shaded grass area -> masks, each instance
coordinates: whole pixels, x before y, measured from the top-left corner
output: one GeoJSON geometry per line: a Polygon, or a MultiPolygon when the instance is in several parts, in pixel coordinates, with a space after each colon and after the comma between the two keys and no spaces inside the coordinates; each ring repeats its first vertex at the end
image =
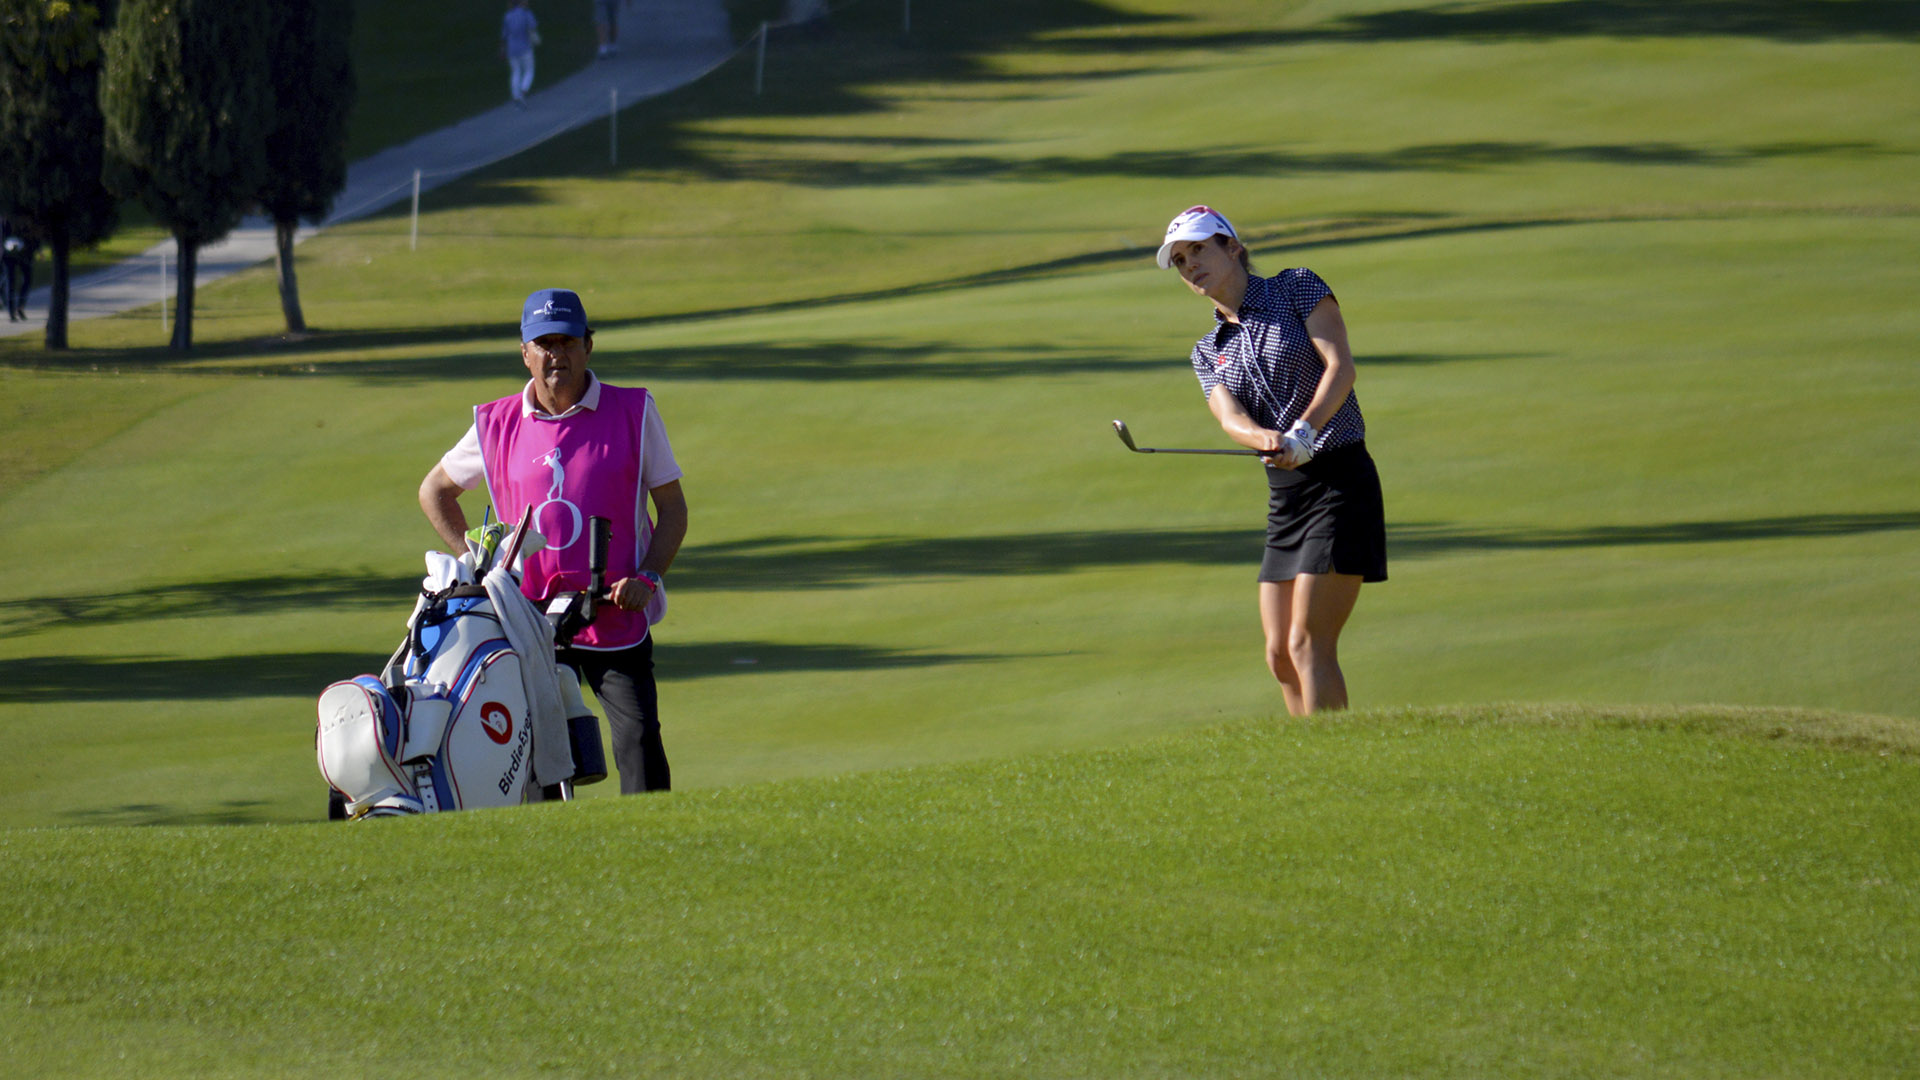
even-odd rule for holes
{"type": "MultiPolygon", "coordinates": [[[[675,591],[842,589],[915,579],[1069,573],[1094,568],[1141,568],[1160,565],[1242,565],[1258,543],[1258,532],[1248,527],[1182,531],[1069,533],[930,538],[846,537],[770,535],[702,546],[700,563],[675,577],[675,591]]],[[[390,608],[419,584],[414,576],[346,575],[316,581],[279,575],[167,585],[101,594],[32,597],[0,602],[0,637],[26,637],[68,621],[98,627],[151,619],[270,613],[290,607],[336,609],[390,608]]],[[[1562,529],[1492,529],[1444,523],[1406,523],[1389,527],[1390,546],[1405,559],[1512,551],[1832,538],[1920,530],[1920,511],[1876,514],[1820,514],[1748,520],[1701,521],[1562,529]]]]}
{"type": "Polygon", "coordinates": [[[396,1048],[453,1017],[487,1017],[438,1051],[439,1067],[473,1075],[750,1076],[1076,1076],[1516,1074],[1902,1076],[1920,1044],[1910,1024],[1920,937],[1915,738],[1912,724],[1782,711],[1491,708],[1370,712],[1323,723],[1248,721],[1132,748],[676,795],[361,825],[268,829],[78,829],[0,832],[6,866],[38,887],[0,892],[0,1000],[23,1075],[314,1075],[381,1068],[396,1048]],[[419,881],[433,881],[446,902],[418,913],[419,881]]]}

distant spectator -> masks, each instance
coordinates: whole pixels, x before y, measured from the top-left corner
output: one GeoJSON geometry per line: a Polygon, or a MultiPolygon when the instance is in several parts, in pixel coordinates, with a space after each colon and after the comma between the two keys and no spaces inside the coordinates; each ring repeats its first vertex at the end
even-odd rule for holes
{"type": "Polygon", "coordinates": [[[9,223],[0,220],[0,279],[4,279],[4,299],[10,321],[21,321],[27,318],[26,305],[31,288],[32,266],[38,247],[38,242],[15,233],[9,223]]]}
{"type": "MultiPolygon", "coordinates": [[[[15,321],[14,316],[13,283],[10,265],[0,270],[0,305],[6,309],[10,321],[15,321]]],[[[0,250],[4,250],[7,243],[13,239],[10,225],[4,218],[0,218],[0,250]]]]}
{"type": "Polygon", "coordinates": [[[624,6],[626,0],[593,0],[595,26],[598,40],[598,48],[597,57],[601,59],[609,58],[617,52],[618,26],[618,13],[620,8],[624,6]]]}
{"type": "Polygon", "coordinates": [[[525,98],[533,83],[535,67],[534,49],[540,42],[536,19],[528,6],[527,0],[513,0],[504,17],[501,34],[501,53],[509,63],[511,100],[518,106],[525,107],[525,98]]]}
{"type": "Polygon", "coordinates": [[[828,13],[828,6],[826,0],[786,0],[785,7],[784,21],[790,24],[800,26],[809,26],[817,21],[825,19],[828,13]]]}

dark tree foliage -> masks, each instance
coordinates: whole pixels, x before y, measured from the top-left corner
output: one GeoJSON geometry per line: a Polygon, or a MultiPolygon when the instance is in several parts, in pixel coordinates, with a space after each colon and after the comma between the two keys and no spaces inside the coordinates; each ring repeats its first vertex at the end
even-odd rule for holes
{"type": "Polygon", "coordinates": [[[120,0],[114,31],[107,38],[100,102],[106,119],[106,182],[117,194],[138,200],[172,233],[180,250],[173,349],[191,348],[194,286],[198,249],[227,235],[256,201],[266,174],[266,141],[275,123],[275,102],[268,64],[269,0],[120,0]]]}
{"type": "Polygon", "coordinates": [[[269,49],[277,117],[266,141],[267,174],[259,192],[259,204],[274,221],[281,302],[289,332],[305,330],[293,260],[293,240],[300,218],[316,224],[325,217],[346,179],[347,126],[356,90],[350,54],[353,0],[273,0],[269,49]]]}
{"type": "Polygon", "coordinates": [[[116,222],[118,202],[102,182],[104,129],[98,94],[101,66],[101,13],[99,4],[61,0],[0,0],[0,213],[16,232],[47,244],[52,258],[52,289],[44,340],[48,349],[66,349],[68,341],[69,257],[73,247],[88,247],[109,236],[116,222]]]}

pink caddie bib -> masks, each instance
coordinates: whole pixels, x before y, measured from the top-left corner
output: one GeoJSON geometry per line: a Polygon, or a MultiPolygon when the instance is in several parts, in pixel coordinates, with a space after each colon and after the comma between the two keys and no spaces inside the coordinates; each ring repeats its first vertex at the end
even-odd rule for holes
{"type": "MultiPolygon", "coordinates": [[[[557,593],[586,589],[590,581],[588,519],[597,516],[611,520],[607,583],[635,575],[650,540],[652,528],[641,483],[645,449],[643,423],[648,394],[644,389],[615,387],[601,382],[598,408],[579,410],[559,420],[523,415],[521,393],[475,407],[475,420],[490,498],[501,521],[516,524],[529,505],[534,508],[533,527],[546,538],[546,548],[525,559],[521,591],[540,606],[557,593]]],[[[575,638],[576,647],[611,651],[636,645],[646,638],[650,627],[644,614],[603,603],[593,624],[575,638]]]]}

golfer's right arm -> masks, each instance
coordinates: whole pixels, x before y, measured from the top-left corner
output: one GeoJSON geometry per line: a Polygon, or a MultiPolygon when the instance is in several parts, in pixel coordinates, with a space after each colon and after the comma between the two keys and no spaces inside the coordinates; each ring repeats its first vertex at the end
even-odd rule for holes
{"type": "Polygon", "coordinates": [[[1224,384],[1216,384],[1209,393],[1208,405],[1226,434],[1236,442],[1253,450],[1278,452],[1281,448],[1281,432],[1261,427],[1257,423],[1224,384]]]}
{"type": "Polygon", "coordinates": [[[422,510],[435,531],[446,545],[445,551],[457,555],[466,552],[467,520],[458,499],[463,489],[449,477],[442,465],[436,464],[423,480],[419,490],[419,499],[422,510]]]}

